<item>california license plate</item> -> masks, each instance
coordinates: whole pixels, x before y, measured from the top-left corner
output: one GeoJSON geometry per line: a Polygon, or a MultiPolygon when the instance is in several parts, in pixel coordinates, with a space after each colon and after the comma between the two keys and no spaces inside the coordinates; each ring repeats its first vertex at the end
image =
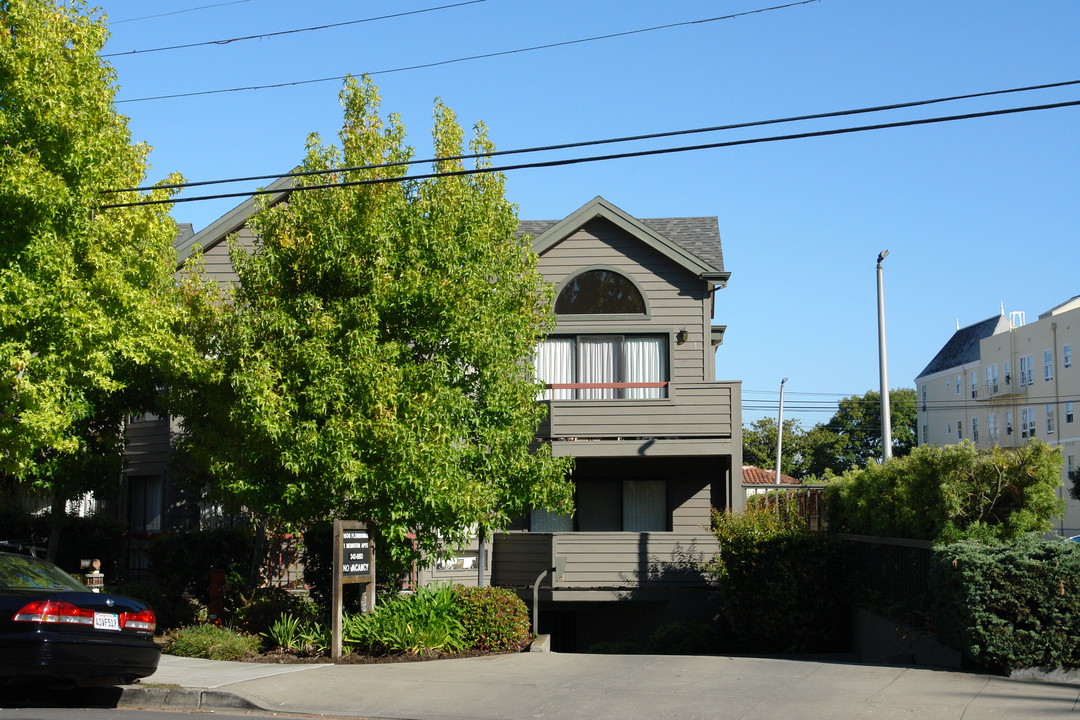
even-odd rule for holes
{"type": "Polygon", "coordinates": [[[94,628],[101,630],[109,630],[120,631],[119,617],[117,614],[109,613],[94,612],[94,628]]]}

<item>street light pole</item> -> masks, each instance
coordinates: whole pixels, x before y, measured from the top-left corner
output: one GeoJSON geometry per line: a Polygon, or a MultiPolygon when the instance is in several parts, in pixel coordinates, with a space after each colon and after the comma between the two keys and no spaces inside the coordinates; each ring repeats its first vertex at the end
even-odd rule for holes
{"type": "Polygon", "coordinates": [[[780,387],[780,391],[778,421],[778,428],[775,473],[775,483],[778,487],[781,483],[781,461],[782,451],[783,429],[784,388],[784,386],[788,379],[786,377],[781,380],[780,387]]]}
{"type": "Polygon", "coordinates": [[[890,254],[887,249],[879,253],[876,266],[877,284],[878,329],[880,384],[882,463],[892,458],[892,442],[890,405],[887,366],[887,361],[882,261],[890,254]]]}

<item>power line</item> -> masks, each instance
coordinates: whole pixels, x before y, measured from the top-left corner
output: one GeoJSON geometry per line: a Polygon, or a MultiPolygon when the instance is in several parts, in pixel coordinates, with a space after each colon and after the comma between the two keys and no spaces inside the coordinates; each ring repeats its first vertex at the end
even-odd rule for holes
{"type": "Polygon", "coordinates": [[[232,1],[206,5],[164,13],[112,21],[108,24],[113,25],[142,20],[169,16],[206,9],[249,2],[252,0],[230,0],[232,1]]]}
{"type": "Polygon", "coordinates": [[[102,193],[113,193],[159,189],[173,189],[261,180],[274,180],[285,177],[300,177],[425,164],[441,161],[469,160],[519,154],[534,153],[664,138],[748,128],[820,119],[825,119],[916,107],[976,98],[1080,85],[1080,79],[1059,82],[973,93],[883,105],[715,126],[565,143],[516,149],[396,162],[372,165],[243,177],[108,190],[102,193]]]}
{"type": "MultiPolygon", "coordinates": [[[[382,70],[356,73],[352,75],[380,75],[441,66],[469,61],[522,53],[615,38],[684,26],[720,21],[813,3],[820,0],[801,0],[791,3],[721,16],[668,24],[614,33],[503,51],[494,52],[382,70]]],[[[344,80],[347,75],[296,81],[229,88],[154,96],[115,101],[116,104],[179,98],[266,89],[271,89],[344,80]]]]}
{"type": "Polygon", "coordinates": [[[292,192],[392,183],[436,178],[507,172],[515,170],[564,166],[587,163],[722,148],[781,141],[822,137],[904,127],[908,127],[1069,107],[1080,105],[1080,100],[979,112],[836,129],[694,145],[619,153],[607,155],[544,161],[497,167],[490,166],[396,177],[386,177],[304,186],[273,190],[261,189],[253,191],[161,200],[146,200],[99,205],[101,209],[200,201],[292,192]]]}
{"type": "Polygon", "coordinates": [[[295,29],[208,41],[151,48],[104,54],[100,56],[105,58],[174,50],[214,45],[224,45],[239,42],[321,30],[402,17],[485,2],[488,0],[467,0],[458,3],[349,21],[295,29]]]}

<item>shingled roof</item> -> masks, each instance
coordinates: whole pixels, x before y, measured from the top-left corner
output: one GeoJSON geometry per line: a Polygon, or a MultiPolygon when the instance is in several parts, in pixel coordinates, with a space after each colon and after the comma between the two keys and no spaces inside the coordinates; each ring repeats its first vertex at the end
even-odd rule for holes
{"type": "MultiPolygon", "coordinates": [[[[750,465],[742,465],[742,480],[743,484],[765,485],[775,485],[775,470],[766,470],[750,465]]],[[[791,476],[781,473],[780,477],[781,481],[780,485],[801,485],[802,481],[791,476]]]]}
{"type": "Polygon", "coordinates": [[[1011,322],[1003,315],[999,315],[957,330],[927,366],[916,378],[920,378],[978,360],[980,356],[980,340],[1011,329],[1011,322]]]}
{"type": "MultiPolygon", "coordinates": [[[[660,247],[668,246],[696,258],[696,263],[715,273],[724,274],[723,256],[717,218],[713,216],[699,217],[647,218],[632,218],[624,212],[598,196],[563,220],[525,220],[519,222],[518,234],[530,234],[535,239],[539,239],[558,225],[580,224],[598,216],[635,225],[647,234],[656,234],[660,247]]],[[[561,231],[570,230],[569,225],[561,231]]]]}

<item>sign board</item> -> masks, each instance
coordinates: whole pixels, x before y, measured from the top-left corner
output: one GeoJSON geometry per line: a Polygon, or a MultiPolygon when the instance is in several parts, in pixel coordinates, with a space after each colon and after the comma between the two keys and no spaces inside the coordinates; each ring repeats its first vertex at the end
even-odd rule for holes
{"type": "Polygon", "coordinates": [[[369,582],[373,580],[363,580],[362,578],[373,578],[373,570],[370,535],[368,529],[343,529],[341,533],[342,555],[341,573],[343,582],[369,582]]]}
{"type": "Polygon", "coordinates": [[[371,533],[366,524],[356,521],[335,520],[333,524],[333,551],[332,620],[331,657],[335,659],[341,657],[342,645],[343,585],[349,583],[364,583],[362,604],[364,612],[370,612],[374,609],[375,595],[375,548],[371,533]]]}

